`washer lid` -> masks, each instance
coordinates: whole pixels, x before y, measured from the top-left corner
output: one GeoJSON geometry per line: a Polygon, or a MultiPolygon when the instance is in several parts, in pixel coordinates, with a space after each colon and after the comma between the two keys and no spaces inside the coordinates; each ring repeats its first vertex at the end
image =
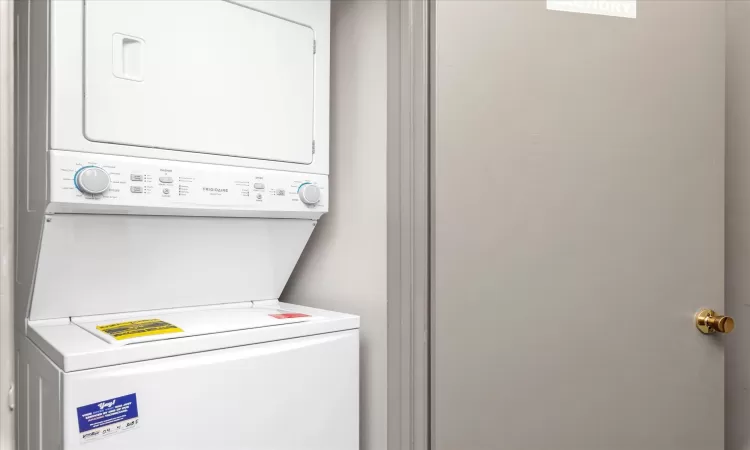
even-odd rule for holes
{"type": "Polygon", "coordinates": [[[27,335],[47,356],[65,372],[69,372],[220,349],[360,328],[358,316],[275,302],[264,302],[177,309],[112,315],[28,321],[27,335]]]}

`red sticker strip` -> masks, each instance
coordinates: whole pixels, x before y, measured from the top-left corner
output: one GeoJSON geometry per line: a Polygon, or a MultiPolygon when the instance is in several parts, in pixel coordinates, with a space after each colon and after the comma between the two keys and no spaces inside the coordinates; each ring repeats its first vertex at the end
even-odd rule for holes
{"type": "Polygon", "coordinates": [[[278,319],[288,319],[299,318],[310,317],[312,316],[306,314],[300,313],[284,313],[282,314],[270,314],[270,316],[275,318],[278,319]]]}

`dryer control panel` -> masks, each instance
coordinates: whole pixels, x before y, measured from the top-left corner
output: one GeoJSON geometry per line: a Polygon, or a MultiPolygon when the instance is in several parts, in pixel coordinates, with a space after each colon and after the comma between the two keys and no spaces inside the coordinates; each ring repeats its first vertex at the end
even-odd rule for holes
{"type": "MultiPolygon", "coordinates": [[[[175,161],[51,150],[49,154],[50,160],[50,201],[54,204],[104,205],[148,208],[217,209],[277,212],[313,212],[321,214],[328,210],[327,176],[323,175],[175,161]]],[[[59,212],[77,212],[66,210],[59,212]]]]}

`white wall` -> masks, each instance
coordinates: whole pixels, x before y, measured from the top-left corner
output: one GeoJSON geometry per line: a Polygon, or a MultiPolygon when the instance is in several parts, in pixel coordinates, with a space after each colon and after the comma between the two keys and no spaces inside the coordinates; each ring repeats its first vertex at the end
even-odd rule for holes
{"type": "Polygon", "coordinates": [[[386,133],[387,122],[386,0],[373,1],[334,1],[332,6],[331,137],[331,189],[330,212],[319,223],[282,297],[284,301],[361,315],[361,450],[386,450],[387,344],[386,321],[387,296],[386,251],[386,133]]]}
{"type": "Polygon", "coordinates": [[[727,6],[727,88],[726,131],[727,141],[726,152],[726,312],[733,316],[737,324],[735,331],[725,337],[727,343],[725,396],[726,400],[726,450],[750,450],[750,349],[750,1],[728,1],[727,6]]]}

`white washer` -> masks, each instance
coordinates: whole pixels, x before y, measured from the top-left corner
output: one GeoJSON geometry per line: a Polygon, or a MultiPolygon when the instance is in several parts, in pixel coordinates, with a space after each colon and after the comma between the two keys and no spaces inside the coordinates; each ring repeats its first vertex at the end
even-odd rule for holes
{"type": "Polygon", "coordinates": [[[25,352],[30,383],[21,407],[33,417],[29,433],[40,438],[40,448],[56,448],[62,436],[63,449],[98,448],[113,450],[138,448],[225,449],[267,448],[272,449],[358,449],[358,317],[270,301],[266,302],[177,309],[31,322],[25,352]],[[183,330],[121,341],[95,328],[102,325],[153,321],[160,320],[183,330]]]}
{"type": "Polygon", "coordinates": [[[240,1],[20,0],[18,10],[18,168],[18,199],[16,321],[19,449],[197,449],[352,450],[358,448],[359,317],[278,302],[279,297],[320,217],[328,211],[328,146],[330,5],[329,1],[240,1]]]}

